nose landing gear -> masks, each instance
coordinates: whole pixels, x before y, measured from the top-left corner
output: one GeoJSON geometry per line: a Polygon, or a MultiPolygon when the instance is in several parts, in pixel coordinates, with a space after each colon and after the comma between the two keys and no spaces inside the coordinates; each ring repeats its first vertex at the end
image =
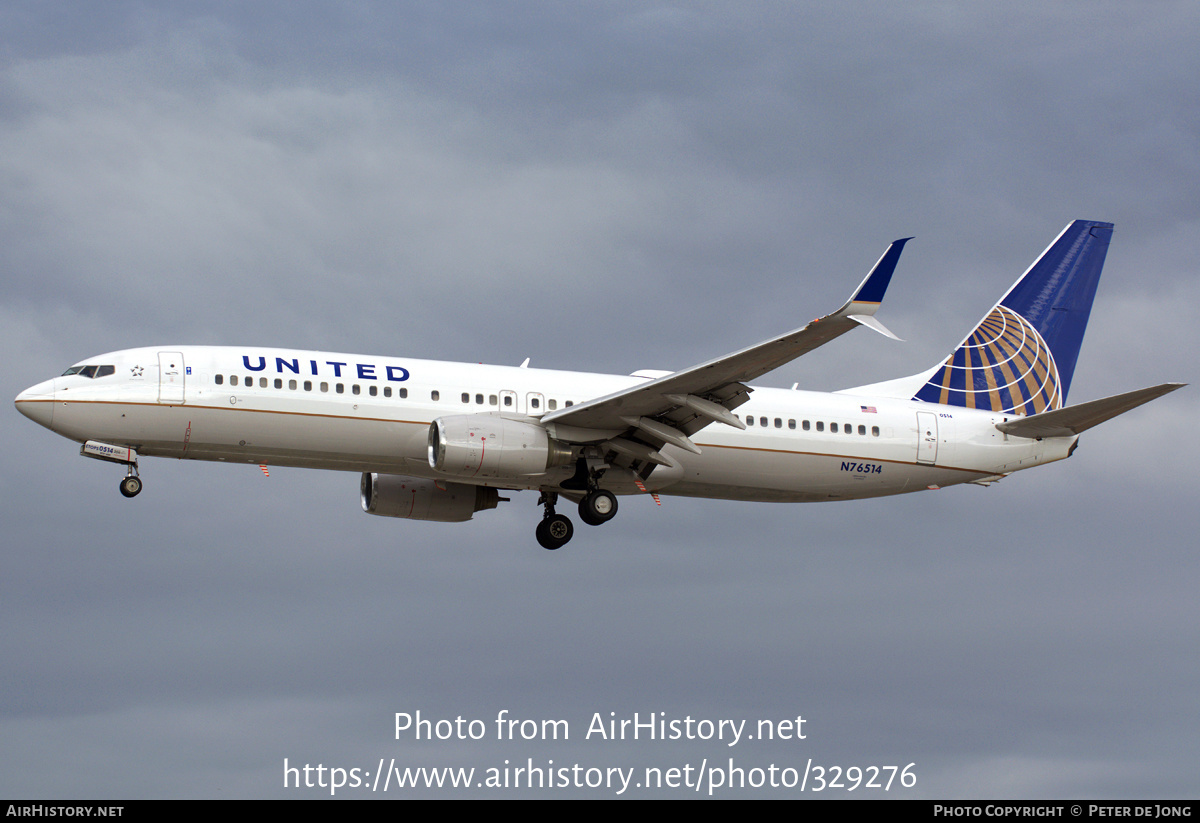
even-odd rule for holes
{"type": "Polygon", "coordinates": [[[124,465],[127,469],[126,475],[119,484],[120,493],[127,498],[132,498],[139,494],[142,489],[142,482],[139,477],[137,467],[138,455],[136,449],[126,446],[121,446],[88,440],[81,446],[80,453],[83,456],[124,465]]]}
{"type": "Polygon", "coordinates": [[[137,496],[142,489],[142,482],[137,472],[137,468],[135,463],[129,463],[126,477],[122,479],[119,485],[120,492],[124,497],[129,498],[137,496]]]}

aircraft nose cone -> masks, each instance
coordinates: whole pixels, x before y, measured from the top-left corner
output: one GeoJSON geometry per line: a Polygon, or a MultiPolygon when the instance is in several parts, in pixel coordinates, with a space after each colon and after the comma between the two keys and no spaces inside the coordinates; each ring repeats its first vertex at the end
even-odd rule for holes
{"type": "Polygon", "coordinates": [[[15,406],[22,414],[41,425],[48,428],[52,428],[54,405],[54,380],[48,380],[22,391],[15,399],[15,406]]]}

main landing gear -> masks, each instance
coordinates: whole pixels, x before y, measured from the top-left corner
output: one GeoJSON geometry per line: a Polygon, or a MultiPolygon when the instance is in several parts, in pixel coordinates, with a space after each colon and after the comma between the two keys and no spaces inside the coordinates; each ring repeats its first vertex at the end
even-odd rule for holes
{"type": "Polygon", "coordinates": [[[595,526],[603,524],[615,516],[618,506],[616,496],[609,492],[601,489],[591,491],[580,501],[579,508],[580,519],[586,524],[595,526]]]}
{"type": "Polygon", "coordinates": [[[544,506],[544,515],[535,532],[539,545],[548,550],[556,550],[567,543],[573,535],[573,525],[567,517],[555,513],[555,506],[558,496],[555,492],[542,492],[538,502],[544,506]]]}
{"type": "MultiPolygon", "coordinates": [[[[573,525],[567,517],[555,512],[558,494],[554,492],[542,492],[538,502],[544,507],[544,515],[535,532],[539,544],[549,550],[556,550],[569,542],[573,535],[573,525]]],[[[580,519],[586,524],[594,526],[601,525],[614,517],[618,507],[616,497],[610,492],[600,489],[594,489],[586,494],[579,504],[580,519]]]]}

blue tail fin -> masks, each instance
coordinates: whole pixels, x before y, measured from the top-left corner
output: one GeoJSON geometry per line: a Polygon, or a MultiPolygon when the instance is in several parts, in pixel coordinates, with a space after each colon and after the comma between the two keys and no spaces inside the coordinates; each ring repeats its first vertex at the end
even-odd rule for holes
{"type": "Polygon", "coordinates": [[[1113,227],[1111,223],[1078,220],[1070,223],[915,395],[914,400],[1025,415],[1063,407],[1069,389],[1113,227]]]}

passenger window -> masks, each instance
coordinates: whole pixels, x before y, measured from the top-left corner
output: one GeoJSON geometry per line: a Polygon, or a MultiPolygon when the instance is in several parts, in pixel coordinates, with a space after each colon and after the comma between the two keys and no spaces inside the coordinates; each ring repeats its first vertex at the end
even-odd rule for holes
{"type": "Polygon", "coordinates": [[[461,402],[465,404],[469,404],[470,400],[470,396],[468,392],[464,392],[461,396],[461,402]]]}
{"type": "Polygon", "coordinates": [[[384,386],[383,393],[384,397],[392,397],[392,388],[389,386],[384,386]]]}
{"type": "Polygon", "coordinates": [[[378,395],[378,388],[374,385],[369,386],[369,394],[373,397],[378,395]]]}
{"type": "Polygon", "coordinates": [[[510,407],[513,403],[513,399],[511,395],[507,395],[503,397],[503,402],[506,407],[510,407]]]}
{"type": "Polygon", "coordinates": [[[440,392],[437,390],[433,390],[431,393],[431,400],[436,401],[440,401],[440,392]]]}
{"type": "Polygon", "coordinates": [[[805,431],[809,431],[811,427],[810,421],[805,419],[802,423],[802,429],[805,431]]]}
{"type": "Polygon", "coordinates": [[[246,376],[244,379],[244,385],[247,387],[254,387],[254,378],[251,376],[246,376]]]}
{"type": "Polygon", "coordinates": [[[351,388],[353,395],[360,395],[361,391],[359,384],[353,384],[351,388]]]}
{"type": "Polygon", "coordinates": [[[540,402],[538,398],[531,398],[530,402],[533,409],[539,408],[539,402],[540,402]]]}
{"type": "Polygon", "coordinates": [[[239,379],[237,375],[230,375],[230,385],[234,386],[238,386],[239,379]]]}
{"type": "Polygon", "coordinates": [[[880,430],[878,426],[873,426],[871,431],[872,435],[876,437],[880,436],[880,430]]]}
{"type": "Polygon", "coordinates": [[[861,435],[866,435],[866,429],[865,425],[860,424],[858,427],[858,434],[861,435]]]}
{"type": "Polygon", "coordinates": [[[312,387],[313,385],[311,381],[306,380],[303,385],[304,391],[312,391],[312,387]]]}
{"type": "Polygon", "coordinates": [[[817,421],[816,426],[816,432],[824,432],[824,421],[817,421]]]}
{"type": "Polygon", "coordinates": [[[408,397],[408,392],[406,387],[398,388],[398,398],[404,399],[408,397]]]}
{"type": "Polygon", "coordinates": [[[223,385],[223,375],[217,373],[214,377],[214,383],[217,385],[223,385]]]}
{"type": "Polygon", "coordinates": [[[768,419],[764,416],[760,416],[759,420],[759,424],[763,427],[768,426],[768,419]]]}
{"type": "Polygon", "coordinates": [[[481,405],[483,404],[484,398],[483,394],[477,393],[475,396],[475,403],[481,405]]]}
{"type": "Polygon", "coordinates": [[[281,378],[274,378],[274,388],[278,389],[282,389],[283,385],[283,382],[281,378]]]}
{"type": "Polygon", "coordinates": [[[548,410],[556,410],[557,406],[557,400],[551,398],[548,402],[548,410]]]}
{"type": "Polygon", "coordinates": [[[830,424],[830,433],[839,433],[838,423],[834,422],[830,424]]]}
{"type": "Polygon", "coordinates": [[[259,382],[260,388],[268,388],[268,378],[262,377],[259,382]]]}
{"type": "Polygon", "coordinates": [[[329,392],[328,382],[320,382],[320,392],[329,392]]]}
{"type": "Polygon", "coordinates": [[[788,427],[791,431],[796,429],[796,423],[795,419],[788,419],[788,427]]]}
{"type": "Polygon", "coordinates": [[[338,383],[335,386],[335,392],[339,394],[344,394],[344,384],[338,383]]]}
{"type": "Polygon", "coordinates": [[[296,390],[298,385],[296,379],[290,379],[288,385],[289,390],[296,390]]]}
{"type": "Polygon", "coordinates": [[[564,407],[569,407],[573,406],[573,401],[569,400],[568,400],[564,402],[564,407]]]}
{"type": "Polygon", "coordinates": [[[775,418],[774,420],[774,424],[775,428],[782,428],[782,419],[780,418],[775,418]]]}
{"type": "Polygon", "coordinates": [[[751,427],[755,425],[755,418],[751,415],[747,415],[746,420],[747,427],[751,427]]]}
{"type": "Polygon", "coordinates": [[[488,404],[494,406],[498,404],[498,399],[496,395],[493,394],[489,396],[488,404]]]}

